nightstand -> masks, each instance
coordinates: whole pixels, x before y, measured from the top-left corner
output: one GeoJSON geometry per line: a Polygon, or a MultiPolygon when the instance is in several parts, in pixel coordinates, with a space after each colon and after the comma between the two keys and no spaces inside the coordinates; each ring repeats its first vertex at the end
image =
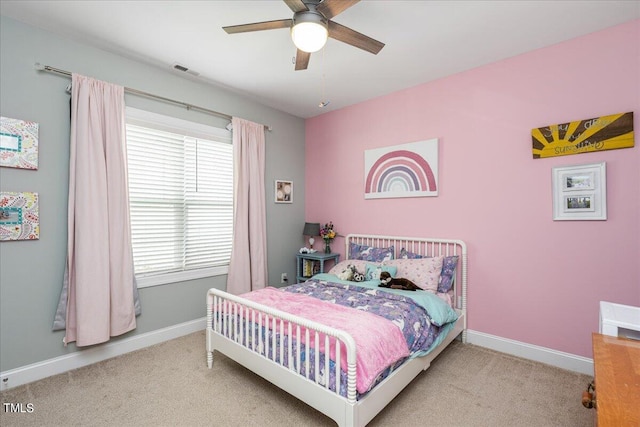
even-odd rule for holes
{"type": "Polygon", "coordinates": [[[324,273],[324,266],[326,261],[333,261],[335,266],[339,261],[340,254],[334,253],[315,252],[313,253],[300,253],[296,254],[297,262],[296,260],[297,284],[305,281],[313,275],[319,273],[324,273]]]}

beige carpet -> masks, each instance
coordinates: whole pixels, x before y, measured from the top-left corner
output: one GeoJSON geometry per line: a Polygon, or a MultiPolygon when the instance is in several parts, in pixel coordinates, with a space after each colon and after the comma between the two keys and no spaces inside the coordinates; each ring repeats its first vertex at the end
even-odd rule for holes
{"type": "MultiPolygon", "coordinates": [[[[6,413],[3,405],[0,415],[1,426],[297,426],[334,426],[333,421],[217,352],[214,356],[214,369],[207,370],[204,332],[199,332],[145,349],[0,393],[3,402],[33,404],[33,413],[6,413]]],[[[591,377],[532,362],[456,341],[435,360],[429,370],[422,373],[371,422],[368,426],[536,426],[594,426],[594,412],[581,406],[581,395],[591,377]]]]}

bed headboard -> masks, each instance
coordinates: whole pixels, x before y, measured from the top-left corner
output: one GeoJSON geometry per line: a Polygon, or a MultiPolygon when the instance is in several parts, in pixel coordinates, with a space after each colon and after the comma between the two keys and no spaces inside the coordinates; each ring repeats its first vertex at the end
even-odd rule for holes
{"type": "Polygon", "coordinates": [[[467,288],[467,249],[466,244],[462,240],[413,237],[406,237],[360,234],[348,234],[345,239],[345,259],[348,259],[350,244],[352,243],[380,248],[385,248],[394,247],[394,259],[400,258],[400,252],[403,248],[410,252],[421,255],[425,257],[442,256],[452,256],[457,255],[459,259],[453,287],[454,297],[456,307],[466,312],[467,288]]]}

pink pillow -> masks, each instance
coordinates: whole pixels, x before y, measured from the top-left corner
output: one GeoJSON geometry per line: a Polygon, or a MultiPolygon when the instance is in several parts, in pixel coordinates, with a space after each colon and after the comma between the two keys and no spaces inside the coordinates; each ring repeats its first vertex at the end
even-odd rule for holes
{"type": "Polygon", "coordinates": [[[397,270],[396,277],[409,279],[422,289],[437,292],[444,256],[415,259],[401,259],[391,260],[384,263],[386,265],[396,266],[397,270]]]}

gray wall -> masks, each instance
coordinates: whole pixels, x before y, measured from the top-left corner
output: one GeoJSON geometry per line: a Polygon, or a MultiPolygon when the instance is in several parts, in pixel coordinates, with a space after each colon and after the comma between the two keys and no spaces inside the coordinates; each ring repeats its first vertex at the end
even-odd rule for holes
{"type": "MultiPolygon", "coordinates": [[[[63,332],[52,332],[51,327],[61,288],[66,254],[68,172],[69,158],[69,96],[65,91],[70,78],[34,70],[36,62],[211,109],[273,126],[273,130],[266,133],[267,154],[266,179],[269,279],[272,285],[279,285],[281,272],[287,272],[290,279],[295,277],[295,251],[303,245],[302,229],[304,221],[304,120],[259,104],[244,96],[145,64],[1,17],[0,30],[0,110],[2,116],[39,122],[39,170],[32,171],[0,167],[0,188],[4,191],[31,191],[40,193],[40,241],[0,242],[0,372],[79,350],[73,345],[62,346],[63,332]],[[274,204],[274,179],[294,180],[294,204],[274,204]]],[[[140,289],[142,312],[136,329],[126,337],[205,317],[205,294],[210,287],[225,289],[226,275],[210,278],[140,289]]],[[[227,122],[215,117],[133,95],[126,95],[127,105],[202,123],[224,126],[227,122]]]]}

